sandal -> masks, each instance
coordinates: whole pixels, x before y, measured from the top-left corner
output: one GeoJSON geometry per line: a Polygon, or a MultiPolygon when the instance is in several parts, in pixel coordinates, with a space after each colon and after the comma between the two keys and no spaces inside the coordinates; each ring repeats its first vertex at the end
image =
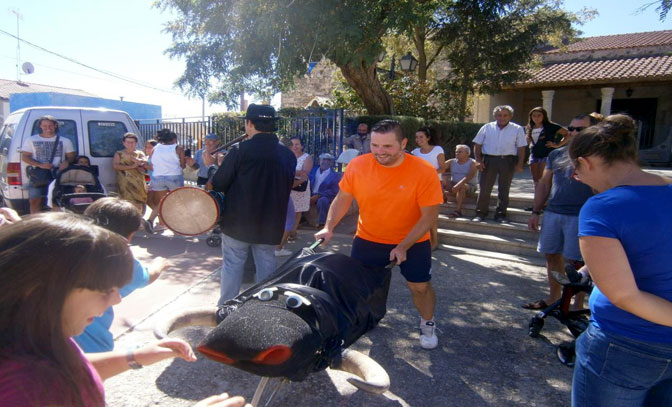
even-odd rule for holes
{"type": "Polygon", "coordinates": [[[526,309],[535,310],[539,310],[544,309],[548,307],[547,303],[543,300],[539,300],[537,301],[525,304],[522,305],[522,308],[526,309]]]}
{"type": "Polygon", "coordinates": [[[463,216],[461,212],[456,210],[454,211],[448,215],[451,218],[456,218],[461,217],[463,216]]]}

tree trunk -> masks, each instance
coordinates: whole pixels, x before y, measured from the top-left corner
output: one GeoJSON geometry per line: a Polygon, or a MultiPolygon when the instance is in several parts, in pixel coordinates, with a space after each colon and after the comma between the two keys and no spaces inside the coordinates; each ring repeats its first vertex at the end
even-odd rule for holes
{"type": "Polygon", "coordinates": [[[339,65],[343,76],[349,84],[361,99],[369,115],[380,115],[393,114],[393,104],[392,99],[382,86],[377,77],[375,64],[367,64],[361,60],[360,61],[344,65],[339,65]]]}
{"type": "Polygon", "coordinates": [[[469,92],[466,88],[467,84],[466,86],[463,82],[459,95],[459,100],[458,111],[457,113],[459,122],[464,122],[466,116],[467,110],[467,106],[468,92],[469,92]]]}
{"type": "Polygon", "coordinates": [[[417,25],[413,27],[413,39],[416,50],[418,54],[418,78],[419,82],[424,83],[427,77],[427,68],[428,70],[427,58],[425,49],[426,35],[426,27],[417,25]]]}

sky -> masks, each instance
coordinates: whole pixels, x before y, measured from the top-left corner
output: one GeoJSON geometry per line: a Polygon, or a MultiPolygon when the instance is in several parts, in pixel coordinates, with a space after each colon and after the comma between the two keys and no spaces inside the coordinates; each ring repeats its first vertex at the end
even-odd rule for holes
{"type": "MultiPolygon", "coordinates": [[[[86,68],[23,43],[20,46],[20,67],[25,61],[33,64],[35,72],[29,75],[21,74],[20,79],[26,82],[80,89],[101,97],[116,99],[123,97],[125,101],[162,105],[163,117],[193,117],[201,115],[201,100],[185,98],[173,85],[184,69],[184,62],[179,59],[171,60],[164,52],[171,44],[171,36],[163,31],[166,23],[175,18],[173,13],[152,7],[153,0],[62,0],[58,1],[30,0],[3,0],[0,7],[0,30],[17,35],[17,17],[14,11],[19,13],[19,37],[38,46],[95,68],[148,85],[141,86],[110,77],[95,70],[86,68]]],[[[654,0],[565,0],[564,9],[577,12],[587,4],[599,12],[599,17],[578,28],[587,36],[593,36],[672,29],[672,12],[665,22],[660,22],[654,5],[642,12],[637,11],[639,7],[654,0]]],[[[0,79],[17,79],[17,40],[0,31],[0,79]]],[[[226,111],[224,105],[210,105],[206,102],[205,114],[226,111]]]]}

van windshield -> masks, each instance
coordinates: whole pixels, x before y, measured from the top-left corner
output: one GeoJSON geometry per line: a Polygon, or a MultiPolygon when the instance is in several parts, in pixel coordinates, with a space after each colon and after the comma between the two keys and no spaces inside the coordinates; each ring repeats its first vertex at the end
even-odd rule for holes
{"type": "Polygon", "coordinates": [[[124,147],[122,141],[123,135],[128,131],[125,124],[121,122],[111,121],[88,121],[88,130],[90,150],[92,157],[112,157],[116,151],[122,150],[124,147]]]}

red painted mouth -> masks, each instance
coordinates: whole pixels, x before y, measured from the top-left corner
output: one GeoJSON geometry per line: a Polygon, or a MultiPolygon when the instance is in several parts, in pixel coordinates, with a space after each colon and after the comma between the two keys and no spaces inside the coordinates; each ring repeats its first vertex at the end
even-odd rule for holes
{"type": "MultiPolygon", "coordinates": [[[[277,345],[269,348],[258,353],[251,361],[256,364],[263,365],[280,365],[288,360],[293,355],[290,347],[283,345],[277,345]]],[[[221,352],[215,351],[206,346],[200,346],[196,349],[210,359],[226,364],[233,365],[236,361],[236,360],[221,352]]]]}

